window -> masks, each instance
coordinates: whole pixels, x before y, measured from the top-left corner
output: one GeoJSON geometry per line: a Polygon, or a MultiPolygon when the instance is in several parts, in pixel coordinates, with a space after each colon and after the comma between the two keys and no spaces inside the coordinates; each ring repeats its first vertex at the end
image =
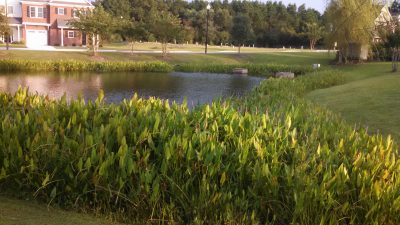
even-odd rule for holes
{"type": "Polygon", "coordinates": [[[13,14],[14,13],[13,10],[13,6],[8,6],[8,10],[7,13],[9,14],[13,14]]]}
{"type": "Polygon", "coordinates": [[[65,15],[65,9],[63,8],[57,8],[57,14],[60,15],[65,15]]]}
{"type": "Polygon", "coordinates": [[[28,16],[32,18],[46,18],[46,12],[45,8],[42,7],[28,6],[28,16]]]}
{"type": "Polygon", "coordinates": [[[44,18],[44,13],[43,10],[44,12],[43,8],[37,8],[37,17],[40,18],[44,18]]]}
{"type": "Polygon", "coordinates": [[[35,18],[36,16],[36,7],[29,7],[30,11],[30,17],[31,17],[35,18]]]}
{"type": "Polygon", "coordinates": [[[73,31],[68,31],[68,38],[75,38],[75,32],[73,31]]]}

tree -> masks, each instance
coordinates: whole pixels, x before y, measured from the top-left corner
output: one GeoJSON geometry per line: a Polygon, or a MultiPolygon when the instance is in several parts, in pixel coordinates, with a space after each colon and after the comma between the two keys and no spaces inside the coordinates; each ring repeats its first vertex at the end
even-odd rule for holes
{"type": "MultiPolygon", "coordinates": [[[[155,37],[151,33],[154,22],[154,20],[160,12],[167,12],[179,18],[180,22],[183,26],[186,34],[185,41],[196,43],[205,43],[207,2],[211,2],[212,8],[210,12],[209,29],[209,42],[216,44],[226,43],[234,39],[231,37],[233,18],[240,15],[249,17],[252,36],[245,42],[262,46],[276,47],[289,46],[298,47],[306,45],[309,41],[306,35],[306,24],[311,23],[324,24],[324,19],[317,10],[307,8],[305,4],[298,7],[294,4],[285,5],[280,1],[242,1],[236,0],[232,1],[226,0],[207,1],[201,0],[193,0],[191,1],[181,0],[98,0],[97,3],[103,5],[106,11],[118,19],[122,17],[125,19],[145,24],[144,28],[146,33],[143,40],[154,41],[155,37]]],[[[124,41],[127,41],[123,32],[119,33],[124,41]]]]}
{"type": "Polygon", "coordinates": [[[392,63],[392,71],[397,73],[398,69],[398,63],[400,59],[400,24],[398,20],[396,19],[387,18],[387,21],[383,22],[382,20],[377,29],[378,30],[378,34],[381,39],[383,46],[391,53],[392,63]]]}
{"type": "Polygon", "coordinates": [[[400,13],[400,3],[396,0],[392,3],[392,4],[390,8],[390,12],[396,14],[400,13]]]}
{"type": "Polygon", "coordinates": [[[317,42],[323,37],[324,33],[324,27],[317,23],[310,23],[306,24],[306,33],[305,33],[309,40],[310,45],[310,49],[312,50],[314,49],[317,42]]]}
{"type": "Polygon", "coordinates": [[[213,19],[216,30],[216,34],[214,43],[224,44],[228,42],[230,38],[230,34],[229,32],[232,28],[232,17],[227,9],[215,9],[215,13],[213,19]]]}
{"type": "Polygon", "coordinates": [[[381,8],[376,0],[371,1],[361,0],[331,0],[327,10],[327,18],[330,28],[327,38],[327,42],[332,46],[336,41],[338,49],[339,63],[346,63],[351,55],[351,46],[364,46],[369,45],[373,38],[374,21],[378,16],[381,8]]]}
{"type": "Polygon", "coordinates": [[[400,59],[400,27],[397,25],[394,31],[394,32],[389,33],[387,37],[386,44],[387,48],[389,48],[391,52],[392,58],[392,70],[393,72],[397,72],[398,70],[398,63],[400,59]]]}
{"type": "Polygon", "coordinates": [[[98,6],[91,11],[83,11],[83,10],[79,12],[79,18],[71,21],[69,23],[71,26],[85,33],[92,38],[89,42],[93,55],[97,57],[101,38],[102,39],[107,39],[115,30],[115,21],[111,14],[107,13],[102,6],[98,6]]]}
{"type": "Polygon", "coordinates": [[[4,37],[4,41],[6,42],[6,49],[9,50],[9,37],[11,34],[11,28],[10,28],[7,16],[5,14],[4,9],[1,13],[0,11],[0,35],[4,37]]]}
{"type": "Polygon", "coordinates": [[[180,38],[183,34],[183,30],[180,19],[176,16],[168,12],[161,11],[158,15],[157,14],[153,20],[153,24],[151,26],[151,33],[161,42],[162,46],[162,53],[163,57],[167,57],[167,51],[168,43],[176,40],[180,38]]]}
{"type": "Polygon", "coordinates": [[[122,26],[120,26],[121,28],[119,32],[129,43],[131,47],[131,54],[133,54],[134,50],[134,44],[139,40],[143,40],[146,36],[147,34],[145,25],[141,22],[128,21],[124,21],[122,26]]]}
{"type": "Polygon", "coordinates": [[[132,9],[130,0],[102,0],[101,3],[101,4],[107,12],[111,13],[114,16],[118,18],[130,18],[132,13],[132,9]]]}
{"type": "Polygon", "coordinates": [[[233,40],[238,46],[238,52],[240,55],[241,50],[241,46],[247,41],[249,40],[252,35],[252,31],[250,19],[248,16],[241,14],[237,15],[239,16],[234,17],[233,21],[233,25],[231,33],[231,36],[233,40]]]}

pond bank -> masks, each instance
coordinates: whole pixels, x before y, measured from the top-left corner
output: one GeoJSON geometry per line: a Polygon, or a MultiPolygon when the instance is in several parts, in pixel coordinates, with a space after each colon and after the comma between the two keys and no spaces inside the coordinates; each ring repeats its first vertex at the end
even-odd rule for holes
{"type": "Polygon", "coordinates": [[[250,63],[232,64],[198,64],[194,63],[178,64],[175,65],[164,62],[113,62],[109,61],[103,62],[93,62],[70,60],[50,60],[46,61],[40,60],[13,60],[5,59],[0,61],[0,72],[170,72],[174,71],[179,72],[196,72],[219,73],[229,74],[233,72],[233,69],[239,67],[248,69],[250,75],[269,76],[275,73],[284,71],[288,72],[292,72],[298,75],[304,75],[304,74],[312,71],[312,66],[269,64],[254,64],[250,63]]]}
{"type": "Polygon", "coordinates": [[[214,102],[191,111],[184,105],[175,104],[171,105],[159,99],[143,99],[136,97],[116,105],[105,104],[100,96],[96,102],[87,104],[77,100],[68,104],[63,100],[52,101],[20,91],[13,96],[9,94],[0,94],[0,157],[5,163],[1,164],[0,190],[8,190],[29,195],[36,194],[40,200],[68,207],[79,207],[106,212],[124,212],[123,217],[147,222],[155,217],[177,224],[197,223],[202,224],[321,224],[335,224],[339,222],[359,224],[399,224],[400,196],[400,183],[398,179],[400,168],[399,154],[391,139],[383,139],[381,135],[368,135],[364,129],[356,130],[335,114],[305,100],[303,96],[310,91],[342,84],[345,80],[339,71],[326,71],[307,75],[293,80],[268,79],[244,98],[214,102]]]}

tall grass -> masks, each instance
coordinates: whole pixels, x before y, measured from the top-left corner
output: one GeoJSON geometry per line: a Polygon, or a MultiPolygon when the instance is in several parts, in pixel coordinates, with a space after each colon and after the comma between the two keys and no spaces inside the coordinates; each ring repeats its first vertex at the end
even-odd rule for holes
{"type": "Polygon", "coordinates": [[[245,98],[215,102],[190,111],[185,105],[170,104],[158,99],[141,99],[136,96],[117,105],[107,105],[102,100],[101,94],[96,102],[86,103],[81,99],[67,103],[65,98],[54,101],[20,90],[14,95],[0,93],[0,190],[33,195],[39,199],[64,206],[84,207],[98,210],[123,212],[124,217],[145,222],[190,224],[400,224],[400,166],[398,149],[391,138],[384,139],[381,135],[370,136],[363,130],[355,130],[334,114],[301,98],[307,91],[343,83],[343,76],[331,70],[304,76],[293,80],[271,79],[265,81],[245,98]]]}
{"type": "Polygon", "coordinates": [[[49,72],[55,71],[56,72],[171,72],[173,68],[169,64],[162,62],[91,62],[71,60],[42,61],[26,60],[0,60],[0,72],[39,72],[37,71],[49,72]]]}
{"type": "Polygon", "coordinates": [[[256,64],[248,63],[246,64],[181,64],[175,66],[175,71],[186,72],[200,72],[219,73],[223,73],[228,74],[232,73],[234,68],[245,68],[249,70],[249,74],[254,75],[266,76],[270,76],[278,72],[292,72],[298,75],[303,75],[307,73],[314,71],[311,66],[292,65],[274,64],[256,64]]]}
{"type": "Polygon", "coordinates": [[[185,64],[173,66],[164,62],[92,62],[73,60],[51,60],[47,61],[25,60],[7,60],[0,60],[0,72],[71,72],[170,72],[174,70],[181,72],[198,72],[221,73],[232,73],[234,68],[247,68],[252,75],[261,75],[268,76],[278,72],[292,72],[299,76],[312,71],[310,66],[289,65],[267,64],[233,64],[229,65],[223,64],[185,64]]]}

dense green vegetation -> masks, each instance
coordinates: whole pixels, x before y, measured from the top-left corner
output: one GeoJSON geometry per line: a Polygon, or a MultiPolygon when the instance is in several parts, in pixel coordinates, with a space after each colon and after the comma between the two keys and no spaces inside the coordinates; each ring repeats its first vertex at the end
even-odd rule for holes
{"type": "Polygon", "coordinates": [[[40,71],[73,72],[88,72],[92,71],[97,72],[119,72],[123,71],[132,72],[171,72],[173,68],[172,66],[166,63],[162,62],[88,62],[73,60],[61,60],[45,61],[23,60],[0,60],[0,71],[5,72],[19,72],[23,71],[27,72],[40,71]]]}
{"type": "Polygon", "coordinates": [[[163,62],[154,61],[156,62],[89,62],[72,60],[44,61],[22,60],[0,60],[0,71],[5,72],[22,72],[52,71],[61,72],[114,72],[170,72],[174,70],[184,72],[202,72],[225,73],[232,73],[233,69],[238,67],[247,68],[249,69],[250,74],[269,76],[277,72],[286,71],[293,72],[298,75],[302,75],[313,70],[311,66],[267,64],[216,64],[212,65],[196,64],[181,64],[173,65],[163,62]]]}
{"type": "MultiPolygon", "coordinates": [[[[320,13],[314,9],[307,8],[305,4],[298,6],[295,4],[290,4],[286,5],[278,1],[270,1],[266,2],[258,1],[225,1],[211,1],[211,5],[209,27],[209,37],[210,43],[218,45],[223,44],[237,44],[255,45],[261,47],[274,47],[291,46],[293,47],[308,46],[309,42],[308,37],[309,30],[307,24],[313,24],[322,25],[324,20],[320,13]],[[249,32],[243,40],[237,38],[234,34],[234,17],[242,16],[249,19],[245,30],[249,32]]],[[[136,32],[133,32],[133,37],[123,29],[118,32],[123,40],[127,40],[131,38],[144,41],[153,41],[157,40],[157,36],[152,28],[157,22],[156,18],[161,14],[167,12],[179,18],[184,32],[180,35],[176,35],[175,38],[178,43],[205,43],[206,39],[207,1],[201,1],[197,0],[191,1],[178,0],[170,1],[138,0],[102,0],[101,4],[114,18],[118,18],[120,26],[121,24],[121,18],[133,22],[136,32]]],[[[116,40],[118,35],[114,35],[114,40],[116,40]]]]}
{"type": "Polygon", "coordinates": [[[355,130],[336,115],[303,99],[304,95],[313,90],[341,84],[346,80],[338,71],[324,71],[291,80],[268,79],[244,99],[234,99],[217,102],[189,111],[185,105],[172,104],[155,99],[146,100],[135,97],[117,105],[105,105],[100,94],[98,101],[85,104],[81,99],[69,103],[64,99],[54,101],[19,90],[14,96],[0,93],[0,155],[1,161],[0,189],[21,194],[35,195],[38,199],[68,207],[76,206],[106,211],[122,212],[126,218],[147,221],[201,224],[199,223],[322,224],[400,224],[398,213],[400,209],[399,153],[397,147],[390,138],[384,139],[379,135],[370,136],[363,130],[355,130]]]}
{"type": "Polygon", "coordinates": [[[206,64],[208,65],[202,64],[179,64],[175,66],[175,71],[188,72],[200,72],[219,73],[223,73],[227,74],[232,73],[234,68],[245,68],[249,70],[249,74],[253,75],[266,76],[270,76],[278,72],[286,71],[295,73],[297,75],[302,75],[313,70],[311,65],[307,66],[295,65],[290,65],[268,64],[255,64],[250,63],[246,64],[206,64]]]}

